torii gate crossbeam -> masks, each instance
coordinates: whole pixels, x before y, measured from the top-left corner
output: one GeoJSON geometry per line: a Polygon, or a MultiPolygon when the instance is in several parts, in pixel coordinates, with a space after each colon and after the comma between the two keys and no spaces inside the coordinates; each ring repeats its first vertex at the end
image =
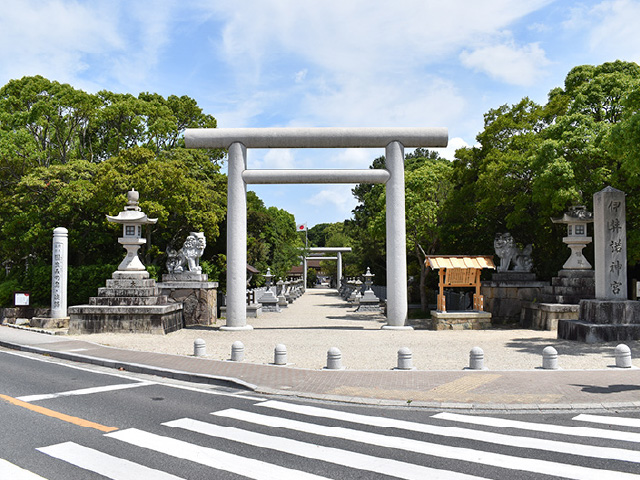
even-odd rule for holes
{"type": "MultiPolygon", "coordinates": [[[[404,176],[404,147],[446,147],[448,143],[448,132],[446,128],[242,128],[238,129],[186,129],[185,134],[186,148],[228,148],[227,268],[227,325],[221,328],[229,330],[252,329],[246,322],[245,292],[246,288],[246,250],[247,236],[246,183],[243,177],[247,171],[247,148],[385,148],[387,178],[386,183],[386,216],[388,300],[387,307],[387,323],[383,328],[404,329],[407,316],[407,281],[404,176]]],[[[295,178],[297,171],[293,170],[289,175],[295,178]]],[[[335,174],[326,181],[335,181],[335,174]]]]}

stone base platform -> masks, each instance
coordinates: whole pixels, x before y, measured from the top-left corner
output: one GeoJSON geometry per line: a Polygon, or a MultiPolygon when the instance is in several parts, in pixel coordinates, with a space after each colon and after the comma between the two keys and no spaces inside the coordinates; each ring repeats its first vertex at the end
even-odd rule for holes
{"type": "Polygon", "coordinates": [[[177,303],[183,305],[183,317],[185,326],[211,326],[216,324],[217,318],[217,294],[218,282],[209,282],[206,274],[192,274],[189,272],[184,272],[179,274],[164,274],[162,278],[162,282],[157,284],[160,294],[166,296],[169,303],[177,303]]]}
{"type": "Polygon", "coordinates": [[[453,311],[443,312],[432,310],[431,315],[430,329],[437,330],[473,330],[486,329],[491,327],[491,319],[492,315],[490,312],[478,311],[453,311]]]}
{"type": "Polygon", "coordinates": [[[32,317],[29,323],[29,326],[34,328],[53,329],[68,329],[70,317],[57,318],[41,317],[32,317]]]}
{"type": "Polygon", "coordinates": [[[558,322],[558,338],[563,339],[581,341],[587,343],[597,343],[613,341],[621,341],[640,340],[640,302],[627,300],[596,300],[591,299],[580,301],[579,320],[572,321],[568,320],[558,322]]]}
{"type": "Polygon", "coordinates": [[[91,297],[88,304],[69,307],[68,312],[70,318],[69,325],[69,334],[82,334],[112,332],[165,334],[183,328],[183,308],[182,303],[168,303],[167,296],[161,295],[155,280],[150,278],[146,271],[116,271],[106,282],[106,287],[99,289],[97,297],[91,297]]]}
{"type": "Polygon", "coordinates": [[[516,324],[520,321],[522,309],[525,304],[539,298],[542,291],[548,286],[548,282],[536,281],[535,274],[520,272],[506,272],[502,273],[494,273],[491,281],[483,281],[481,285],[481,293],[484,297],[484,310],[492,313],[492,322],[499,325],[516,324]]]}
{"type": "Polygon", "coordinates": [[[522,306],[520,324],[522,328],[552,331],[557,329],[559,320],[578,320],[579,316],[579,304],[544,303],[526,302],[522,306]]]}
{"type": "Polygon", "coordinates": [[[138,306],[79,305],[68,308],[71,319],[69,323],[69,334],[83,334],[113,332],[164,334],[181,329],[183,325],[182,310],[182,304],[168,304],[164,305],[138,306]]]}

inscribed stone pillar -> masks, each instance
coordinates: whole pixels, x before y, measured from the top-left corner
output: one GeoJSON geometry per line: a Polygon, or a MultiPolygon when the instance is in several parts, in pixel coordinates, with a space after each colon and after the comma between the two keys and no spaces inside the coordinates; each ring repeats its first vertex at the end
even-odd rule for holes
{"type": "Polygon", "coordinates": [[[222,330],[251,330],[251,326],[246,324],[246,279],[247,257],[246,251],[247,239],[246,185],[242,177],[242,173],[246,168],[247,151],[243,143],[235,142],[230,145],[228,152],[228,183],[227,232],[227,294],[226,325],[221,327],[222,330]]]}
{"type": "Polygon", "coordinates": [[[67,318],[67,291],[68,269],[68,230],[63,227],[54,228],[53,235],[52,265],[51,313],[50,317],[56,319],[67,318]]]}
{"type": "Polygon", "coordinates": [[[391,176],[386,184],[386,226],[387,248],[387,324],[381,328],[396,329],[411,329],[405,325],[408,311],[407,282],[406,247],[405,212],[404,146],[400,142],[395,141],[388,144],[386,148],[386,166],[391,176]]]}
{"type": "Polygon", "coordinates": [[[625,193],[611,187],[607,187],[601,191],[596,193],[593,198],[594,208],[595,270],[595,279],[596,299],[607,300],[627,300],[627,259],[626,236],[625,193]]]}

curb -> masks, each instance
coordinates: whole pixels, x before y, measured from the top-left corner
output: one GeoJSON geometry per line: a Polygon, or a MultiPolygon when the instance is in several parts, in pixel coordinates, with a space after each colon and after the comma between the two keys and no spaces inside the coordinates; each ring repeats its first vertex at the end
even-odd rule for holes
{"type": "Polygon", "coordinates": [[[17,344],[0,340],[0,346],[15,350],[39,354],[45,356],[49,356],[60,359],[90,364],[137,373],[141,373],[169,378],[194,383],[201,383],[222,386],[227,386],[237,387],[252,391],[256,391],[258,387],[252,384],[236,378],[204,374],[199,374],[153,366],[99,358],[66,352],[60,352],[29,346],[17,344]]]}

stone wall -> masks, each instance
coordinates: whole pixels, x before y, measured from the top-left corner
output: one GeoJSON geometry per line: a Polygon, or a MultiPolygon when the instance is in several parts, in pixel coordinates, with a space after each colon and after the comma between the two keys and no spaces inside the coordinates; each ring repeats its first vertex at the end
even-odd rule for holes
{"type": "Polygon", "coordinates": [[[50,308],[36,308],[29,306],[17,306],[19,307],[0,308],[0,324],[8,323],[15,324],[18,319],[25,319],[30,320],[34,317],[48,317],[50,314],[50,308]]]}
{"type": "Polygon", "coordinates": [[[492,313],[492,324],[499,325],[518,324],[520,321],[522,308],[525,303],[534,301],[539,298],[544,288],[548,286],[548,282],[536,281],[534,274],[513,272],[515,273],[495,273],[490,281],[482,281],[481,293],[484,297],[484,310],[492,313]]]}

